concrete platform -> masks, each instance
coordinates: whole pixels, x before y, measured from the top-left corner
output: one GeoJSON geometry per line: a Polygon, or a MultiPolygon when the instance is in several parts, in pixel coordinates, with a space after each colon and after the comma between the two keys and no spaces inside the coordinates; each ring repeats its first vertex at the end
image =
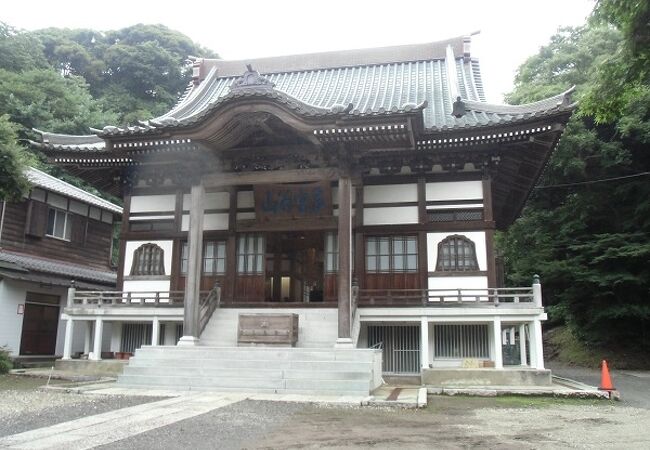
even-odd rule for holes
{"type": "Polygon", "coordinates": [[[526,368],[506,368],[497,370],[489,368],[478,368],[474,369],[462,368],[438,368],[434,369],[423,369],[421,376],[423,385],[428,387],[437,388],[458,388],[507,386],[530,387],[551,387],[551,370],[541,370],[526,368]]]}
{"type": "Polygon", "coordinates": [[[121,374],[128,362],[128,360],[109,359],[97,361],[71,359],[73,360],[57,360],[54,367],[58,371],[80,375],[106,377],[116,377],[121,374]]]}

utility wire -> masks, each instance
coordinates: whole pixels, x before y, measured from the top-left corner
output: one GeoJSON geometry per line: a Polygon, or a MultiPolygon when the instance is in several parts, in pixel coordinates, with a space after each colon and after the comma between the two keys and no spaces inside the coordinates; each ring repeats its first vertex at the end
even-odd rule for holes
{"type": "Polygon", "coordinates": [[[607,178],[603,179],[591,180],[580,182],[560,184],[535,186],[534,189],[543,189],[563,187],[569,187],[573,186],[594,184],[604,182],[615,181],[619,180],[639,177],[646,176],[650,175],[650,171],[646,171],[635,174],[617,177],[607,178]]]}

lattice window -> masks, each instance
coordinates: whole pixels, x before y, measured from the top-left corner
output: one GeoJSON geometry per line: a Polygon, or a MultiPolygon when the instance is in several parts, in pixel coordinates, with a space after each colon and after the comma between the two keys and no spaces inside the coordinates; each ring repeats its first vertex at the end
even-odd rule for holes
{"type": "Polygon", "coordinates": [[[263,236],[255,234],[245,234],[238,237],[237,254],[237,270],[239,274],[262,274],[264,270],[264,261],[265,253],[264,240],[263,236]]]}
{"type": "Polygon", "coordinates": [[[366,272],[371,273],[408,272],[416,272],[418,268],[417,236],[384,236],[382,237],[368,237],[366,240],[366,272]]]}
{"type": "Polygon", "coordinates": [[[441,271],[478,271],[479,269],[476,255],[475,244],[469,239],[460,235],[451,235],[440,242],[438,246],[438,254],[436,270],[441,271]]]}
{"type": "Polygon", "coordinates": [[[439,222],[462,221],[470,221],[483,220],[483,211],[480,209],[461,209],[459,210],[438,210],[428,211],[428,217],[430,222],[439,222]]]}
{"type": "Polygon", "coordinates": [[[137,248],[134,252],[132,266],[130,275],[165,275],[164,262],[164,250],[156,244],[148,243],[137,248]]]}
{"type": "MultiPolygon", "coordinates": [[[[226,258],[226,241],[205,241],[203,248],[203,261],[202,268],[203,274],[210,275],[225,275],[226,266],[225,262],[226,258]]],[[[189,250],[187,242],[183,242],[181,250],[180,273],[185,276],[188,270],[189,250]]]]}

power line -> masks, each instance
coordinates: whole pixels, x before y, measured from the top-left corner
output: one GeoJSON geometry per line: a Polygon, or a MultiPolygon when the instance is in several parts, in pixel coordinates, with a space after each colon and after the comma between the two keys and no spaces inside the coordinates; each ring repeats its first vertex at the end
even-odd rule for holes
{"type": "Polygon", "coordinates": [[[586,185],[619,180],[639,177],[646,176],[650,175],[650,170],[645,172],[640,172],[640,173],[623,176],[608,178],[603,179],[591,180],[580,182],[560,184],[535,186],[534,189],[542,189],[564,187],[569,187],[573,186],[586,185]]]}

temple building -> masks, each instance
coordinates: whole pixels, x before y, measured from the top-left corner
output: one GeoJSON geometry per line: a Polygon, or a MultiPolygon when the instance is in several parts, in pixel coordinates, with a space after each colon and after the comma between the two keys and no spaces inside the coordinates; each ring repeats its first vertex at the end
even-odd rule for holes
{"type": "MultiPolygon", "coordinates": [[[[568,91],[538,102],[516,106],[486,103],[478,60],[471,56],[469,36],[434,43],[234,61],[194,58],[192,82],[169,113],[130,126],[107,126],[84,137],[43,134],[33,142],[54,163],[124,199],[117,291],[71,290],[63,315],[70,337],[80,322],[93,322],[96,350],[101,349],[103,323],[111,323],[111,351],[123,357],[137,351],[118,380],[124,385],[173,386],[188,389],[251,389],[288,392],[367,393],[379,385],[383,375],[413,376],[429,386],[462,383],[464,378],[495,384],[505,374],[522,383],[550,384],[550,372],[544,369],[541,322],[546,319],[539,280],[532,275],[529,286],[504,288],[494,249],[494,231],[506,229],[519,215],[575,107],[568,91]]],[[[63,359],[72,358],[68,344],[63,359]]]]}

